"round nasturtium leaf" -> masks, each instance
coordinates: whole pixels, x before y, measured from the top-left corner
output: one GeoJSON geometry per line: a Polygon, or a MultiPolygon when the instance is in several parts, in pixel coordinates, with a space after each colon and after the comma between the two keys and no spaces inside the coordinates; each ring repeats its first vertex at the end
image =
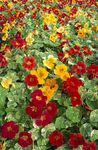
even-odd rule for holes
{"type": "Polygon", "coordinates": [[[93,123],[98,123],[98,109],[97,109],[93,111],[92,111],[90,115],[90,121],[93,123]]]}
{"type": "Polygon", "coordinates": [[[74,123],[76,123],[80,121],[81,119],[81,112],[79,108],[73,107],[68,107],[68,109],[66,111],[66,117],[74,123]]]}

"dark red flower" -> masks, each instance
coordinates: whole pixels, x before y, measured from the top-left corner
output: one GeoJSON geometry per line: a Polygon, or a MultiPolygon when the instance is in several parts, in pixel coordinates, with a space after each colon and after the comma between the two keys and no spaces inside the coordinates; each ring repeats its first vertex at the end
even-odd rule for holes
{"type": "Polygon", "coordinates": [[[32,15],[32,19],[36,19],[37,16],[37,12],[34,12],[32,15]]]}
{"type": "Polygon", "coordinates": [[[26,107],[26,113],[33,118],[39,118],[40,117],[42,112],[42,108],[37,105],[35,105],[31,103],[26,107]]]}
{"type": "Polygon", "coordinates": [[[48,27],[45,23],[44,28],[44,30],[48,30],[48,27]]]}
{"type": "Polygon", "coordinates": [[[27,132],[20,132],[18,140],[18,144],[22,147],[26,147],[32,144],[32,141],[31,134],[27,132]]]}
{"type": "Polygon", "coordinates": [[[87,69],[87,74],[89,79],[93,79],[94,77],[98,78],[98,65],[94,64],[91,64],[87,69]]]}
{"type": "Polygon", "coordinates": [[[4,67],[7,66],[7,61],[5,57],[0,53],[0,67],[4,67]]]}
{"type": "Polygon", "coordinates": [[[70,137],[68,141],[68,143],[72,148],[76,148],[80,145],[83,145],[84,141],[83,137],[82,137],[81,133],[72,133],[71,132],[70,137]]]}
{"type": "Polygon", "coordinates": [[[64,58],[65,54],[62,52],[58,52],[57,56],[58,54],[58,58],[61,62],[65,63],[63,62],[66,62],[66,58],[64,58]]]}
{"type": "Polygon", "coordinates": [[[71,103],[73,107],[75,107],[81,105],[82,105],[81,97],[79,93],[78,92],[74,92],[72,96],[72,92],[71,95],[71,103]]]}
{"type": "Polygon", "coordinates": [[[38,80],[36,76],[34,75],[28,74],[25,78],[25,82],[27,85],[32,87],[33,86],[37,86],[38,84],[38,80]]]}
{"type": "Polygon", "coordinates": [[[58,147],[62,146],[64,143],[63,139],[63,135],[62,132],[57,131],[59,130],[55,130],[55,131],[51,133],[48,137],[51,144],[52,145],[58,147]]]}
{"type": "Polygon", "coordinates": [[[78,61],[80,62],[78,62],[72,66],[72,70],[77,74],[80,75],[85,73],[86,71],[86,66],[84,62],[78,61]]]}
{"type": "Polygon", "coordinates": [[[76,54],[79,54],[80,48],[80,46],[75,45],[75,46],[66,51],[70,56],[72,56],[76,54]]]}
{"type": "Polygon", "coordinates": [[[21,33],[22,32],[17,32],[17,33],[14,38],[10,40],[10,44],[14,47],[17,48],[21,48],[26,46],[26,42],[25,39],[22,38],[21,33]]]}
{"type": "Polygon", "coordinates": [[[88,46],[83,46],[83,51],[84,55],[92,55],[92,52],[88,46]]]}
{"type": "Polygon", "coordinates": [[[51,102],[49,103],[48,103],[45,109],[46,109],[46,113],[47,112],[53,117],[56,115],[57,111],[57,106],[55,102],[51,102]]]}
{"type": "Polygon", "coordinates": [[[32,101],[32,103],[41,107],[45,107],[46,105],[46,103],[47,97],[43,95],[42,91],[39,89],[37,90],[35,90],[35,91],[31,93],[32,101]]]}
{"type": "Polygon", "coordinates": [[[67,91],[69,95],[73,95],[74,91],[77,91],[80,86],[83,86],[83,82],[74,76],[71,77],[67,79],[67,80],[63,82],[63,89],[67,91]]]}
{"type": "Polygon", "coordinates": [[[34,69],[36,66],[35,58],[32,56],[26,56],[23,61],[22,65],[25,69],[30,70],[34,69]]]}
{"type": "Polygon", "coordinates": [[[85,141],[83,145],[82,150],[97,150],[96,143],[95,142],[91,142],[85,141]]]}
{"type": "Polygon", "coordinates": [[[48,112],[44,112],[40,115],[42,116],[37,120],[35,122],[37,126],[46,126],[47,125],[52,121],[53,117],[54,116],[51,116],[48,112]]]}
{"type": "Polygon", "coordinates": [[[1,128],[1,134],[3,138],[11,138],[11,139],[15,137],[16,136],[16,132],[17,134],[19,130],[19,126],[13,121],[9,121],[5,123],[4,123],[2,127],[1,128]]]}

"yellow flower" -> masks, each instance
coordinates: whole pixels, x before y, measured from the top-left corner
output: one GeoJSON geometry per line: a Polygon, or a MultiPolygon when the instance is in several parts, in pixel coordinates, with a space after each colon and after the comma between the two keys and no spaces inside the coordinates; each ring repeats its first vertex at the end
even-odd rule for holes
{"type": "Polygon", "coordinates": [[[84,38],[85,36],[85,31],[83,29],[79,29],[78,34],[78,35],[80,38],[84,38]]]}
{"type": "Polygon", "coordinates": [[[43,20],[44,24],[48,24],[46,25],[52,24],[56,24],[57,23],[57,19],[53,13],[47,14],[49,13],[45,13],[43,16],[43,20]]]}
{"type": "Polygon", "coordinates": [[[45,97],[46,95],[47,97],[47,103],[51,100],[54,95],[54,90],[51,90],[49,86],[45,86],[40,88],[42,91],[45,97]]]}
{"type": "Polygon", "coordinates": [[[55,79],[51,78],[52,79],[47,79],[45,85],[45,86],[49,86],[51,90],[55,91],[53,92],[57,91],[58,87],[58,84],[57,84],[55,79]]]}
{"type": "Polygon", "coordinates": [[[6,40],[8,37],[8,33],[7,33],[3,35],[2,40],[5,41],[6,41],[6,40]]]}
{"type": "Polygon", "coordinates": [[[30,32],[26,38],[26,41],[28,45],[31,45],[33,43],[34,39],[32,38],[33,34],[33,32],[31,32],[31,34],[30,32]]]}
{"type": "Polygon", "coordinates": [[[38,79],[39,84],[44,84],[45,82],[46,77],[47,79],[48,74],[47,70],[45,68],[41,67],[40,67],[36,70],[32,70],[31,73],[32,75],[36,75],[38,79]]]}
{"type": "Polygon", "coordinates": [[[53,28],[53,31],[56,31],[57,29],[57,27],[55,25],[53,28]]]}
{"type": "Polygon", "coordinates": [[[49,58],[43,61],[44,65],[48,68],[51,69],[54,67],[54,63],[55,63],[57,59],[56,58],[55,59],[53,55],[49,55],[48,57],[49,58]]]}
{"type": "Polygon", "coordinates": [[[8,2],[8,6],[11,10],[13,7],[13,3],[11,1],[9,4],[8,2]]]}
{"type": "Polygon", "coordinates": [[[67,66],[63,64],[59,64],[58,66],[57,64],[54,70],[54,74],[58,75],[59,77],[65,74],[68,68],[67,66]]]}
{"type": "Polygon", "coordinates": [[[70,6],[66,6],[65,9],[66,11],[70,12],[71,10],[70,6]]]}
{"type": "Polygon", "coordinates": [[[3,80],[2,78],[1,84],[4,88],[8,89],[9,87],[12,83],[12,79],[8,78],[4,78],[3,80]]]}
{"type": "Polygon", "coordinates": [[[62,33],[63,33],[65,29],[64,26],[62,26],[58,28],[57,31],[57,32],[62,33]]]}
{"type": "Polygon", "coordinates": [[[67,72],[66,72],[59,77],[64,81],[66,81],[69,77],[70,79],[70,74],[67,72]]]}
{"type": "Polygon", "coordinates": [[[7,33],[8,31],[8,27],[6,26],[2,29],[2,33],[7,33]]]}
{"type": "Polygon", "coordinates": [[[57,33],[53,33],[51,34],[49,39],[51,40],[49,41],[56,42],[58,38],[59,37],[55,34],[57,33]]]}

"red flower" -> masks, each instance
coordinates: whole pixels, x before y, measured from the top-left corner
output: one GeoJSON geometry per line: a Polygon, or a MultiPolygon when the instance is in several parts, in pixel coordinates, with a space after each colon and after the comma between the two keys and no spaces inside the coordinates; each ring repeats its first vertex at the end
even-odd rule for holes
{"type": "Polygon", "coordinates": [[[4,56],[0,53],[0,67],[4,67],[7,66],[7,61],[4,56]]]}
{"type": "Polygon", "coordinates": [[[30,70],[34,69],[36,67],[35,58],[32,56],[26,56],[23,61],[22,65],[25,69],[30,70]]]}
{"type": "Polygon", "coordinates": [[[46,107],[46,111],[53,117],[56,115],[57,111],[57,106],[55,102],[51,102],[49,103],[48,103],[46,107]]]}
{"type": "Polygon", "coordinates": [[[26,112],[30,117],[35,118],[39,118],[40,117],[42,112],[42,108],[41,108],[37,105],[33,105],[31,102],[26,108],[26,112]]]}
{"type": "Polygon", "coordinates": [[[82,149],[83,150],[97,150],[96,145],[96,143],[95,142],[91,142],[85,141],[87,142],[84,142],[82,149]]]}
{"type": "Polygon", "coordinates": [[[27,132],[22,132],[19,134],[18,143],[21,147],[26,147],[32,144],[32,141],[31,134],[27,132]]]}
{"type": "Polygon", "coordinates": [[[16,136],[16,132],[17,134],[19,130],[19,127],[15,122],[11,121],[4,123],[2,127],[1,128],[1,134],[3,138],[11,138],[11,139],[15,137],[16,136]]]}
{"type": "Polygon", "coordinates": [[[56,130],[50,134],[49,137],[48,137],[51,144],[52,145],[58,147],[62,146],[64,143],[63,139],[63,135],[61,131],[60,133],[58,130],[56,130]]]}
{"type": "Polygon", "coordinates": [[[83,145],[84,141],[84,140],[81,134],[79,133],[72,133],[71,132],[70,137],[68,141],[68,144],[73,148],[77,148],[79,145],[83,145]]]}
{"type": "Polygon", "coordinates": [[[57,56],[58,54],[58,58],[61,62],[65,63],[63,62],[66,62],[66,58],[64,58],[65,54],[62,52],[58,52],[57,56]]]}
{"type": "Polygon", "coordinates": [[[22,40],[21,34],[22,33],[18,32],[17,33],[14,38],[15,39],[10,40],[10,43],[13,47],[18,48],[23,48],[21,47],[26,46],[26,42],[23,38],[22,40]]]}
{"type": "Polygon", "coordinates": [[[33,86],[37,86],[38,84],[38,80],[36,76],[34,75],[28,74],[25,78],[25,82],[27,85],[32,87],[33,86]]]}
{"type": "Polygon", "coordinates": [[[32,19],[36,19],[37,16],[37,12],[34,12],[32,15],[32,19]]]}
{"type": "Polygon", "coordinates": [[[92,51],[89,50],[91,49],[87,46],[85,46],[84,45],[83,50],[84,55],[92,55],[92,51]]]}
{"type": "Polygon", "coordinates": [[[32,101],[32,103],[41,107],[47,106],[46,105],[46,103],[47,97],[43,95],[42,91],[38,89],[39,90],[35,90],[35,91],[31,93],[32,101]]]}
{"type": "Polygon", "coordinates": [[[71,95],[75,92],[73,91],[77,91],[80,86],[83,86],[83,82],[77,78],[73,76],[67,79],[67,80],[63,82],[63,90],[66,90],[70,96],[71,95]]]}
{"type": "Polygon", "coordinates": [[[86,71],[86,66],[84,62],[77,62],[76,64],[72,66],[72,70],[77,74],[80,75],[85,73],[86,71]]]}
{"type": "Polygon", "coordinates": [[[79,93],[78,92],[74,92],[72,96],[71,97],[71,102],[72,106],[75,106],[73,107],[77,106],[82,105],[81,97],[79,93]]]}
{"type": "Polygon", "coordinates": [[[80,48],[79,46],[75,45],[74,47],[70,48],[70,50],[65,51],[71,56],[76,55],[74,54],[79,54],[80,48]]]}
{"type": "Polygon", "coordinates": [[[91,79],[95,77],[98,78],[98,65],[94,64],[91,64],[87,69],[88,78],[91,79]]]}
{"type": "Polygon", "coordinates": [[[47,112],[43,112],[41,115],[40,119],[36,120],[36,122],[35,122],[37,126],[45,126],[49,124],[52,120],[53,117],[47,112]]]}

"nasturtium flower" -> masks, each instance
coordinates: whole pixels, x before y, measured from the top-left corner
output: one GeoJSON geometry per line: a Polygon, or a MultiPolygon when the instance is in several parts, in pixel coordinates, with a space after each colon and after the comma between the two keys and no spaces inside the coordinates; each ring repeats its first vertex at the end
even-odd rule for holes
{"type": "Polygon", "coordinates": [[[19,126],[13,121],[7,121],[9,122],[5,122],[1,128],[1,136],[4,138],[10,138],[11,139],[15,137],[16,136],[16,132],[17,134],[19,130],[19,126]]]}
{"type": "Polygon", "coordinates": [[[26,38],[27,45],[31,45],[32,44],[34,40],[33,36],[33,32],[32,32],[28,34],[26,38]]]}
{"type": "Polygon", "coordinates": [[[7,65],[7,61],[5,57],[3,57],[5,56],[0,53],[0,69],[2,67],[6,67],[7,65]]]}
{"type": "Polygon", "coordinates": [[[55,42],[57,41],[58,37],[56,33],[51,33],[49,39],[50,41],[55,42]]]}
{"type": "Polygon", "coordinates": [[[49,86],[44,86],[40,88],[42,90],[43,94],[43,95],[47,96],[47,103],[51,100],[54,95],[54,92],[56,91],[52,90],[49,86]]]}
{"type": "Polygon", "coordinates": [[[44,94],[42,90],[40,89],[36,90],[31,93],[32,100],[31,103],[35,105],[37,105],[41,108],[45,107],[46,106],[47,96],[45,95],[44,94]]]}
{"type": "Polygon", "coordinates": [[[34,75],[28,74],[25,78],[24,82],[27,83],[25,84],[31,87],[33,86],[37,86],[38,84],[38,80],[36,76],[34,75]]]}
{"type": "Polygon", "coordinates": [[[24,59],[22,65],[25,69],[30,70],[34,69],[36,66],[35,58],[32,56],[28,56],[24,57],[24,59]]]}
{"type": "Polygon", "coordinates": [[[34,119],[39,118],[40,117],[42,112],[42,108],[37,104],[34,104],[30,103],[26,108],[25,110],[28,115],[34,119]]]}
{"type": "Polygon", "coordinates": [[[45,86],[49,86],[51,90],[56,91],[57,91],[58,87],[57,81],[55,79],[51,78],[49,79],[47,79],[45,85],[45,86]]]}
{"type": "Polygon", "coordinates": [[[59,77],[64,81],[66,81],[69,77],[70,79],[70,75],[71,76],[69,72],[66,72],[59,77]]]}
{"type": "Polygon", "coordinates": [[[48,112],[44,112],[40,115],[42,116],[37,120],[35,122],[36,125],[39,126],[45,126],[49,124],[49,122],[50,124],[53,118],[53,116],[51,116],[48,112]]]}
{"type": "Polygon", "coordinates": [[[77,74],[80,75],[85,73],[86,71],[86,66],[84,62],[80,61],[78,62],[72,66],[72,70],[77,74]]]}
{"type": "Polygon", "coordinates": [[[12,83],[12,79],[10,78],[3,78],[1,82],[2,87],[6,88],[7,90],[9,87],[12,83]]]}
{"type": "Polygon", "coordinates": [[[46,67],[50,69],[54,69],[53,68],[55,64],[57,59],[52,55],[49,55],[47,60],[46,58],[43,62],[46,67]]]}
{"type": "Polygon", "coordinates": [[[82,133],[70,133],[69,140],[68,139],[68,144],[73,148],[79,148],[77,147],[84,144],[84,140],[82,135],[80,134],[82,133]]]}
{"type": "Polygon", "coordinates": [[[50,144],[54,146],[59,147],[63,145],[64,143],[63,137],[63,133],[57,130],[53,131],[52,133],[50,133],[48,137],[49,139],[50,144]]]}
{"type": "Polygon", "coordinates": [[[24,148],[27,147],[32,144],[32,138],[30,133],[26,132],[20,132],[19,134],[18,143],[20,146],[24,148]]]}
{"type": "Polygon", "coordinates": [[[47,25],[52,24],[56,24],[57,23],[57,19],[53,13],[47,14],[49,13],[45,13],[43,16],[43,23],[47,25]]]}
{"type": "Polygon", "coordinates": [[[45,83],[45,79],[46,79],[48,75],[48,71],[43,67],[39,67],[39,68],[36,69],[38,70],[32,70],[31,73],[32,75],[36,75],[38,79],[39,84],[44,84],[45,83]]]}
{"type": "Polygon", "coordinates": [[[97,142],[91,141],[92,142],[86,141],[85,141],[83,145],[82,150],[97,150],[96,143],[97,142]]]}
{"type": "Polygon", "coordinates": [[[63,64],[59,64],[57,65],[56,66],[54,70],[54,74],[58,76],[63,79],[63,77],[64,79],[66,75],[66,78],[70,76],[67,74],[67,69],[69,68],[65,65],[63,64]]]}

